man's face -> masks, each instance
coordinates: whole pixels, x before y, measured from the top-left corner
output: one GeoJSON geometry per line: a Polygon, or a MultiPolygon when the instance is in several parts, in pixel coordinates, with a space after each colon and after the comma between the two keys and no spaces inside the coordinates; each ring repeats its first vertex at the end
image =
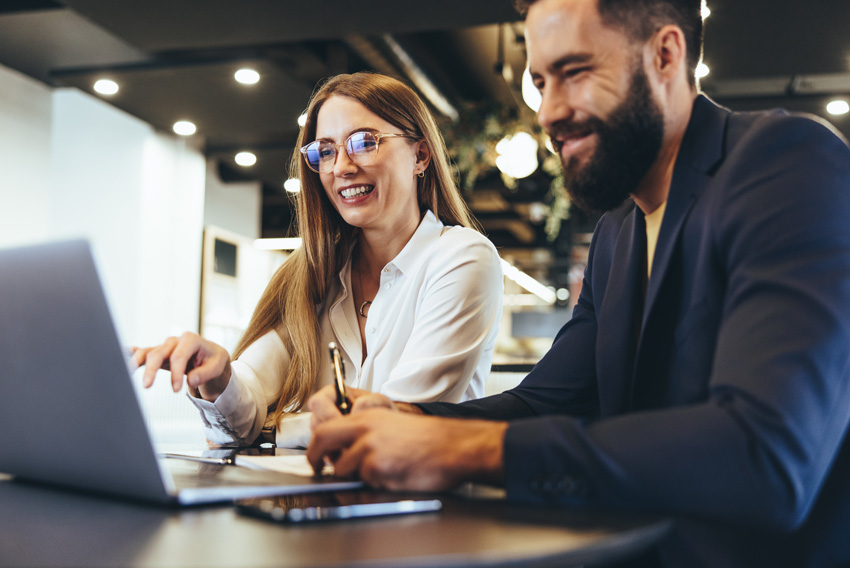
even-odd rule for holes
{"type": "Polygon", "coordinates": [[[537,118],[550,135],[563,164],[565,184],[575,202],[586,209],[607,210],[617,206],[634,191],[657,157],[663,137],[663,114],[654,100],[648,80],[642,66],[641,51],[620,31],[603,25],[597,11],[595,0],[540,0],[531,7],[526,22],[526,34],[531,74],[544,97],[537,118]]]}

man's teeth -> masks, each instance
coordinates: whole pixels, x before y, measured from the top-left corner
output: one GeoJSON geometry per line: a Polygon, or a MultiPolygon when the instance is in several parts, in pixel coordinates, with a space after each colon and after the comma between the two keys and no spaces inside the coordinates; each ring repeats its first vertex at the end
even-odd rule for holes
{"type": "Polygon", "coordinates": [[[367,185],[352,187],[344,189],[340,193],[343,198],[349,198],[357,196],[371,192],[373,190],[373,186],[367,185]]]}

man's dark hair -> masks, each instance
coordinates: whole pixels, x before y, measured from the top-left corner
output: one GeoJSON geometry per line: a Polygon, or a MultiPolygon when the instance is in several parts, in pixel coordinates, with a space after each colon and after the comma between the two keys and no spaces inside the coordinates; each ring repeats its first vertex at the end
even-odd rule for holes
{"type": "MultiPolygon", "coordinates": [[[[685,36],[689,79],[691,86],[695,86],[695,70],[702,56],[703,33],[703,24],[701,12],[701,0],[597,0],[597,5],[603,24],[624,31],[632,41],[642,42],[648,39],[664,25],[672,24],[681,28],[685,36]]],[[[526,15],[528,8],[538,0],[515,0],[515,5],[520,14],[526,15]]]]}

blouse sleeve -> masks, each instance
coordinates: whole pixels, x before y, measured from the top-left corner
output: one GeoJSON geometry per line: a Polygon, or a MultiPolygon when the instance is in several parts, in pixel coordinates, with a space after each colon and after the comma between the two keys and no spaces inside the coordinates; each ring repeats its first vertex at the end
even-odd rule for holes
{"type": "Polygon", "coordinates": [[[232,374],[228,385],[214,403],[189,396],[192,403],[200,410],[207,437],[211,442],[219,444],[250,443],[259,435],[265,422],[268,407],[277,397],[290,361],[290,357],[278,333],[271,330],[251,344],[232,364],[232,374]]]}
{"type": "Polygon", "coordinates": [[[454,229],[441,240],[440,253],[429,259],[428,274],[424,287],[420,290],[413,329],[397,365],[392,369],[389,379],[380,387],[380,392],[395,400],[414,402],[444,401],[457,402],[463,400],[473,376],[478,373],[487,378],[502,312],[503,278],[500,261],[494,246],[484,237],[467,229],[454,229]]]}

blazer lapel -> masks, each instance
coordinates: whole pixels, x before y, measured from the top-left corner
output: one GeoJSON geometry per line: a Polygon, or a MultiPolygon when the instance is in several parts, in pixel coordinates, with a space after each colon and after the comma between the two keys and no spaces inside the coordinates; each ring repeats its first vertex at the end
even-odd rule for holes
{"type": "Polygon", "coordinates": [[[636,352],[643,308],[643,294],[646,271],[646,241],[643,214],[635,207],[625,220],[617,237],[611,264],[612,270],[606,285],[603,303],[597,316],[599,330],[597,352],[610,355],[597,357],[598,376],[601,383],[599,391],[604,394],[601,398],[601,416],[611,416],[625,411],[628,407],[636,352]],[[611,358],[610,353],[621,354],[611,358]]]}
{"type": "Polygon", "coordinates": [[[660,290],[678,242],[684,222],[694,202],[711,178],[710,174],[722,157],[725,128],[728,111],[717,106],[701,94],[696,99],[693,112],[675,164],[666,209],[660,230],[650,279],[648,285],[642,324],[642,330],[646,327],[647,320],[658,306],[660,290]]]}
{"type": "MultiPolygon", "coordinates": [[[[642,369],[647,365],[650,370],[654,368],[653,363],[669,358],[669,353],[661,351],[672,348],[662,340],[670,330],[663,327],[670,325],[668,315],[670,298],[664,298],[661,291],[665,289],[665,282],[676,276],[672,267],[688,215],[699,196],[706,188],[717,165],[722,160],[726,121],[730,112],[715,105],[705,97],[699,96],[695,102],[692,116],[675,164],[666,209],[660,230],[652,271],[648,286],[641,326],[641,337],[634,360],[634,368],[630,385],[631,392],[627,394],[627,406],[632,409],[651,408],[663,402],[669,378],[655,370],[643,374],[642,369]]],[[[676,282],[671,281],[670,286],[677,286],[676,282]]],[[[678,254],[688,254],[687,250],[678,254]]]]}

